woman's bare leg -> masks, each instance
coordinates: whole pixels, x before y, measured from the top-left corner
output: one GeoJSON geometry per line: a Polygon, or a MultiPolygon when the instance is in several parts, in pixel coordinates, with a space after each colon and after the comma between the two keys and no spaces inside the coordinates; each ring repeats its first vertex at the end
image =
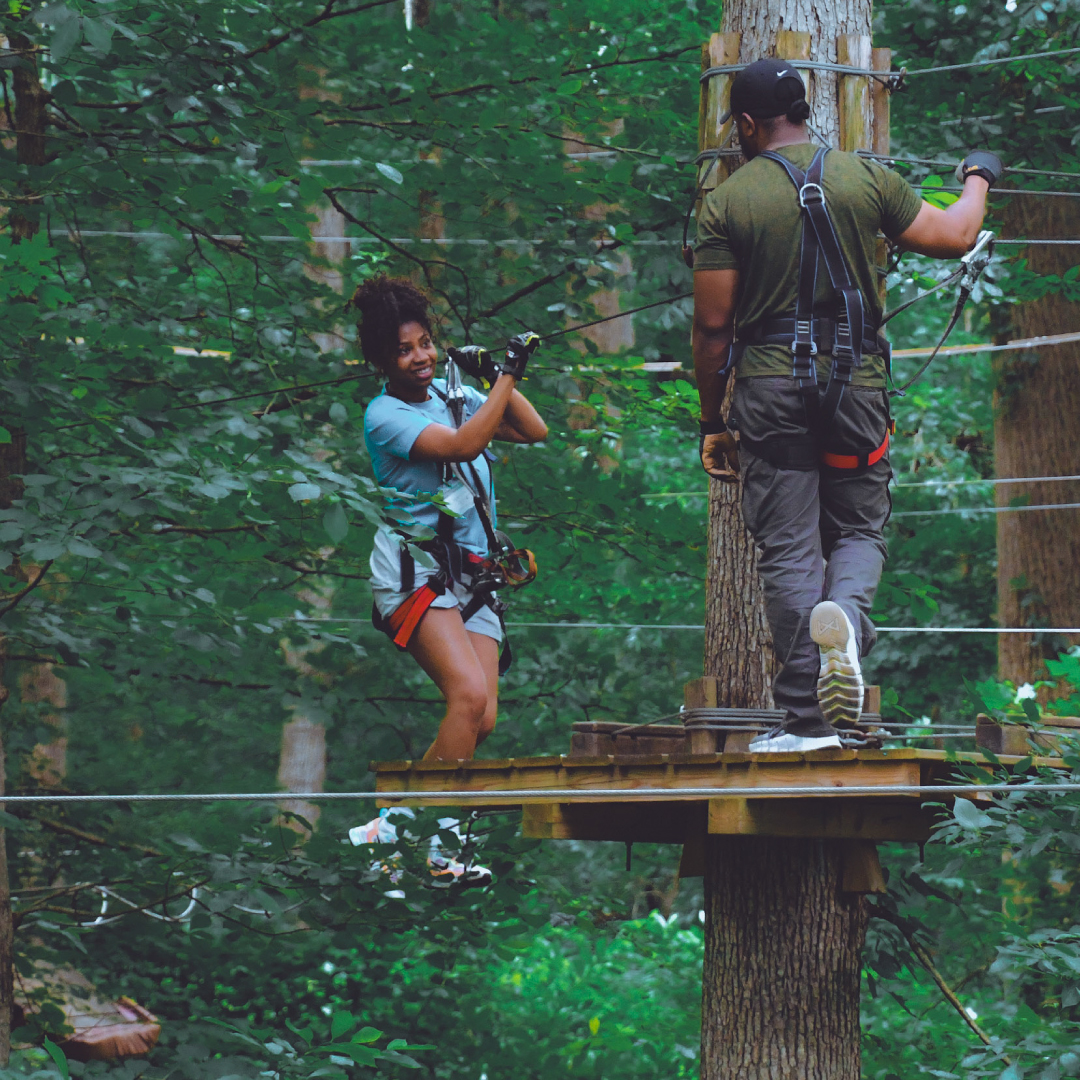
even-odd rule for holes
{"type": "Polygon", "coordinates": [[[498,706],[499,654],[499,643],[489,636],[467,631],[475,652],[486,674],[488,692],[487,705],[477,736],[476,745],[479,746],[492,732],[496,723],[498,706]]]}
{"type": "Polygon", "coordinates": [[[443,694],[448,707],[435,741],[425,755],[425,759],[459,760],[472,758],[488,713],[489,685],[488,671],[478,655],[473,639],[481,637],[466,631],[458,609],[430,608],[414,632],[408,647],[409,651],[443,694]]]}

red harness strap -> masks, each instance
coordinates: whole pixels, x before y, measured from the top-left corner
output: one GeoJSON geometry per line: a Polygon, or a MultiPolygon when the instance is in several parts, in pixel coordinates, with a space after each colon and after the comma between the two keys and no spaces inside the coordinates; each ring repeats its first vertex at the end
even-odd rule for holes
{"type": "Polygon", "coordinates": [[[889,446],[891,431],[887,428],[883,442],[877,449],[864,454],[852,455],[823,452],[821,460],[825,466],[838,469],[849,469],[866,468],[873,465],[885,455],[889,446]]]}
{"type": "Polygon", "coordinates": [[[393,635],[393,643],[401,648],[406,648],[419,623],[435,599],[446,591],[441,582],[433,578],[411,594],[386,620],[393,635]],[[436,587],[432,588],[432,581],[436,587]]]}

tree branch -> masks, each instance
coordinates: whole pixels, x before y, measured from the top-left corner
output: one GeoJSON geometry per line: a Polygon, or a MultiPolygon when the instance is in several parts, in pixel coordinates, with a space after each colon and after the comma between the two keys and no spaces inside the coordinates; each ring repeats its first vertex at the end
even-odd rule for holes
{"type": "Polygon", "coordinates": [[[18,605],[21,600],[36,588],[41,582],[55,560],[48,560],[42,567],[37,577],[21,591],[11,598],[8,604],[2,609],[0,609],[0,620],[18,605]]]}
{"type": "Polygon", "coordinates": [[[241,59],[250,59],[258,55],[265,54],[288,40],[299,30],[312,28],[327,20],[361,12],[378,7],[387,6],[397,0],[370,0],[370,2],[339,10],[333,10],[338,0],[328,0],[321,13],[308,20],[295,29],[268,39],[264,44],[241,55],[241,59]]]}

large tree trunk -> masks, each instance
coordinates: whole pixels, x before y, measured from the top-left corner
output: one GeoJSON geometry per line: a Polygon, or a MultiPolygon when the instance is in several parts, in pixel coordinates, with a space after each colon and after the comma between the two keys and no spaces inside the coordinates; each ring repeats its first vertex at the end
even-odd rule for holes
{"type": "MultiPolygon", "coordinates": [[[[860,957],[868,917],[865,896],[841,893],[843,842],[756,837],[707,837],[705,880],[706,916],[702,1026],[701,1080],[858,1080],[860,1073],[859,1020],[860,957]]],[[[736,488],[712,482],[710,498],[709,575],[707,585],[705,674],[719,676],[717,704],[749,708],[770,707],[773,657],[757,579],[754,546],[742,522],[736,488]]],[[[713,47],[728,63],[735,48],[741,63],[772,56],[870,65],[871,0],[842,0],[829,6],[797,0],[771,0],[766,4],[732,0],[724,5],[722,40],[713,47]],[[843,57],[839,57],[838,35],[858,35],[846,39],[843,57]]],[[[819,73],[806,76],[813,129],[846,150],[870,145],[869,94],[848,99],[862,102],[860,119],[849,104],[842,133],[837,76],[819,73]]],[[[701,125],[706,147],[718,145],[715,131],[708,130],[723,110],[714,101],[701,125]]]]}
{"type": "Polygon", "coordinates": [[[832,1080],[858,1080],[860,1073],[859,1030],[860,958],[869,913],[862,895],[841,892],[843,865],[842,842],[772,838],[711,836],[708,843],[705,883],[706,907],[706,977],[703,990],[702,1079],[749,1080],[811,1077],[832,1080]]]}
{"type": "MultiPolygon", "coordinates": [[[[997,477],[1080,475],[1080,344],[1070,344],[1023,353],[1000,353],[995,401],[995,461],[997,477]]],[[[1080,624],[1080,509],[1001,513],[997,515],[998,617],[1001,626],[1068,627],[1080,624]]],[[[1013,199],[1005,212],[1004,233],[1009,236],[1052,237],[1080,235],[1080,211],[1070,199],[1013,199]]],[[[1078,636],[1007,634],[999,635],[999,675],[1018,685],[1047,677],[1043,662],[1080,640],[1078,636]]],[[[1014,308],[1014,328],[1017,337],[1080,331],[1080,305],[1052,295],[1014,308]]],[[[1080,502],[1080,482],[999,485],[996,493],[998,506],[1024,495],[1031,505],[1080,502]]],[[[1042,246],[1026,250],[1029,268],[1042,275],[1062,275],[1077,261],[1072,248],[1042,246]]]]}

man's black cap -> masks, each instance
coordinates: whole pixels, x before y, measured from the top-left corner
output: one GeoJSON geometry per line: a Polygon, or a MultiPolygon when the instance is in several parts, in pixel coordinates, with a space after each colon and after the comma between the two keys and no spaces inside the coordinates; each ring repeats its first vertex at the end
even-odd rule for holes
{"type": "Polygon", "coordinates": [[[730,95],[730,109],[734,117],[745,113],[756,119],[767,119],[788,113],[793,103],[805,98],[805,85],[794,67],[788,62],[776,59],[760,59],[737,74],[732,83],[730,95]]]}

